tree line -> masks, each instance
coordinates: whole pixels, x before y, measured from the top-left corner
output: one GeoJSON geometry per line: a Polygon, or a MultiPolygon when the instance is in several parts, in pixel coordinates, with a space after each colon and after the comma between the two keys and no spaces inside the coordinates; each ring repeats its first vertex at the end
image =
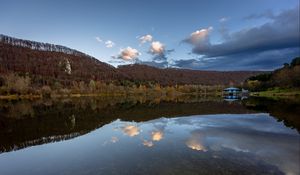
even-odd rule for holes
{"type": "Polygon", "coordinates": [[[224,86],[220,85],[211,86],[199,85],[186,85],[164,86],[154,82],[141,82],[135,81],[135,82],[127,80],[112,82],[106,82],[91,80],[89,82],[81,81],[72,81],[71,85],[65,86],[58,81],[57,81],[50,85],[41,85],[32,83],[32,76],[28,75],[20,75],[13,73],[4,75],[0,75],[0,95],[36,95],[45,97],[64,96],[69,96],[73,94],[78,94],[85,95],[83,94],[114,95],[145,95],[168,96],[174,96],[186,94],[192,95],[207,94],[217,95],[221,95],[224,86]]]}
{"type": "Polygon", "coordinates": [[[296,57],[290,62],[292,63],[284,63],[283,67],[275,70],[272,72],[261,74],[254,76],[250,77],[245,81],[244,88],[246,88],[252,91],[259,91],[272,90],[277,88],[288,89],[299,89],[300,87],[300,57],[296,57]]]}

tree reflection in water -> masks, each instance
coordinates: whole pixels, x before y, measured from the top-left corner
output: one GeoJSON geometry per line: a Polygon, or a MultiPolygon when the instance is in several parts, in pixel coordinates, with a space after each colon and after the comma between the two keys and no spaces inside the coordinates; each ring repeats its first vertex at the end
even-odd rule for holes
{"type": "MultiPolygon", "coordinates": [[[[300,126],[300,119],[298,115],[300,112],[300,102],[288,101],[282,101],[260,98],[251,98],[241,101],[227,102],[220,98],[209,98],[185,96],[180,98],[172,99],[153,99],[142,96],[138,98],[130,97],[126,97],[78,98],[29,101],[6,101],[4,100],[0,101],[0,137],[1,141],[0,148],[1,152],[14,150],[38,144],[63,140],[87,133],[117,119],[121,119],[127,121],[145,121],[163,117],[172,117],[205,114],[221,114],[226,113],[237,114],[263,112],[268,112],[279,121],[283,121],[287,127],[296,128],[299,132],[300,126]]],[[[163,138],[163,134],[158,129],[152,132],[152,139],[145,141],[145,145],[153,145],[152,141],[156,141],[163,138]]],[[[124,131],[130,136],[135,136],[141,131],[133,126],[125,126],[124,131]]]]}
{"type": "Polygon", "coordinates": [[[27,169],[37,167],[41,170],[46,169],[51,174],[56,174],[60,167],[68,174],[81,174],[88,171],[94,174],[127,174],[135,174],[138,169],[138,173],[167,174],[199,173],[204,174],[250,174],[254,172],[258,174],[299,174],[299,135],[296,130],[285,127],[281,121],[288,127],[299,129],[299,102],[290,101],[280,101],[258,98],[229,102],[220,99],[196,97],[196,98],[185,97],[181,99],[141,99],[113,97],[105,97],[103,98],[83,98],[30,101],[0,101],[0,144],[1,152],[10,152],[6,154],[0,154],[0,172],[10,171],[14,174],[39,174],[43,172],[34,172],[27,169]],[[15,152],[10,151],[41,144],[45,144],[15,152]],[[18,161],[26,162],[26,171],[21,167],[22,163],[18,161]],[[44,143],[54,142],[71,139],[65,142],[49,144],[44,143]],[[44,153],[43,159],[39,156],[43,150],[49,150],[44,153]],[[15,164],[15,168],[9,168],[11,164],[15,164]],[[48,167],[50,161],[52,167],[48,167]],[[19,113],[20,109],[25,110],[19,113]]]}

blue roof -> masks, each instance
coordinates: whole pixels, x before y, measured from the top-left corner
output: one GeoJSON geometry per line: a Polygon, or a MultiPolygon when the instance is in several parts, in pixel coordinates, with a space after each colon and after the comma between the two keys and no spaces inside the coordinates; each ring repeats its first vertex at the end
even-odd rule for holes
{"type": "Polygon", "coordinates": [[[223,90],[241,90],[239,88],[231,87],[227,88],[223,90]]]}

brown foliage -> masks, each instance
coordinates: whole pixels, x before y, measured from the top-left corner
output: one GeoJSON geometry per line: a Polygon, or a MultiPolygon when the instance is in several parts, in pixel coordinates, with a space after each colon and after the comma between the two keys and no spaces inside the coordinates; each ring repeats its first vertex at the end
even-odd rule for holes
{"type": "Polygon", "coordinates": [[[154,81],[164,86],[180,84],[216,85],[218,85],[240,84],[249,77],[257,74],[260,72],[252,71],[205,71],[196,70],[180,69],[171,68],[163,69],[157,68],[145,65],[136,64],[132,65],[121,66],[117,69],[121,72],[125,74],[133,81],[154,81]]]}
{"type": "Polygon", "coordinates": [[[149,87],[159,84],[163,86],[173,86],[178,84],[219,85],[227,85],[232,83],[239,84],[249,77],[259,72],[237,71],[226,72],[210,71],[202,71],[170,68],[166,69],[161,69],[149,66],[136,64],[132,65],[123,66],[115,68],[92,57],[78,51],[61,46],[18,39],[2,35],[0,35],[0,73],[16,73],[20,75],[30,74],[32,80],[32,84],[41,87],[45,85],[50,86],[56,89],[63,87],[74,87],[74,81],[79,91],[82,91],[87,88],[82,85],[89,86],[89,89],[95,89],[97,85],[89,84],[91,80],[117,84],[124,86],[140,85],[142,84],[149,87]]]}

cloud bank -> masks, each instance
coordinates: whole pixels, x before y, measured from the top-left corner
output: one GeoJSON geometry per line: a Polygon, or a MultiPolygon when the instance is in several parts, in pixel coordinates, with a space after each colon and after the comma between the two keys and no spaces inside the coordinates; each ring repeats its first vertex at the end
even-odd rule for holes
{"type": "Polygon", "coordinates": [[[210,40],[210,28],[198,30],[198,31],[191,33],[189,37],[183,40],[185,42],[193,46],[192,53],[200,56],[198,58],[187,60],[178,60],[173,66],[180,67],[198,69],[249,69],[273,69],[285,62],[289,62],[291,58],[299,55],[300,42],[299,40],[300,36],[299,21],[299,7],[296,8],[284,11],[278,15],[274,15],[269,12],[257,15],[252,15],[251,17],[247,17],[248,19],[259,18],[268,18],[270,22],[267,22],[263,25],[245,29],[235,32],[226,34],[222,43],[213,44],[210,40]]]}
{"type": "MultiPolygon", "coordinates": [[[[181,59],[175,58],[170,59],[169,54],[175,51],[174,49],[168,50],[165,44],[157,40],[154,40],[152,35],[148,34],[138,37],[140,45],[145,44],[149,45],[147,53],[151,56],[147,61],[139,59],[140,53],[137,49],[129,47],[122,49],[117,57],[121,61],[134,61],[136,63],[145,64],[161,68],[170,67],[211,70],[272,70],[277,68],[286,62],[290,62],[292,58],[300,55],[300,46],[299,7],[287,10],[275,15],[272,11],[268,11],[258,14],[252,14],[241,19],[245,22],[252,20],[260,20],[267,21],[262,24],[246,28],[231,32],[227,25],[228,17],[223,17],[218,20],[219,24],[216,29],[211,26],[205,27],[192,32],[185,38],[180,41],[191,46],[191,51],[186,55],[190,58],[183,58],[181,59]],[[216,41],[216,37],[212,39],[212,33],[214,37],[219,35],[220,40],[216,41]]],[[[115,43],[106,41],[107,47],[113,47],[115,43]]],[[[96,37],[97,42],[102,42],[102,38],[96,37]]]]}

